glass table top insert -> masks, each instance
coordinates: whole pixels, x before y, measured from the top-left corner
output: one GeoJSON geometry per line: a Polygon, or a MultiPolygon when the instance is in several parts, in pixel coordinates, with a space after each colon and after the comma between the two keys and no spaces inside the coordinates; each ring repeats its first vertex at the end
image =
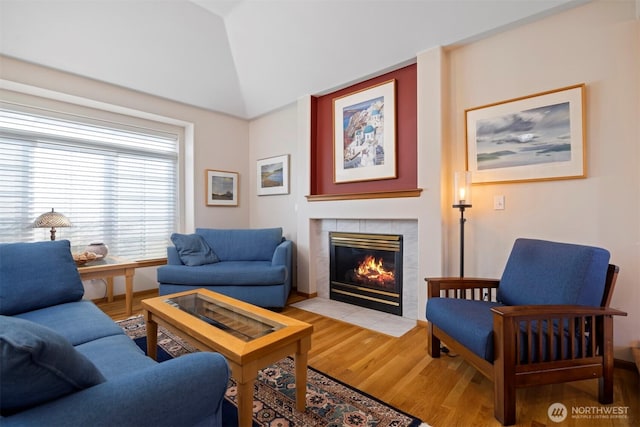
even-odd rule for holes
{"type": "Polygon", "coordinates": [[[198,293],[187,295],[166,299],[165,302],[190,314],[195,317],[240,339],[247,342],[269,334],[286,326],[238,308],[223,302],[217,301],[198,293]]]}

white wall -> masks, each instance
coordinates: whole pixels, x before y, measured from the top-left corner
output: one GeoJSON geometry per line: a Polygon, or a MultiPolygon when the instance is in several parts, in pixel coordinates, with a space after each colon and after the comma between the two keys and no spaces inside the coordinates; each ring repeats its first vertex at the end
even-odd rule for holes
{"type": "Polygon", "coordinates": [[[296,105],[292,104],[275,112],[250,122],[250,139],[249,170],[250,190],[250,224],[252,228],[271,227],[283,227],[283,234],[289,239],[295,241],[297,236],[296,217],[296,196],[301,187],[298,177],[308,173],[300,163],[296,145],[297,131],[297,114],[296,105]],[[257,171],[256,162],[262,159],[289,154],[290,175],[289,186],[289,194],[261,196],[257,196],[257,171]]]}
{"type": "MultiPolygon", "coordinates": [[[[473,203],[466,229],[466,271],[471,276],[495,276],[501,273],[513,240],[520,236],[596,245],[610,249],[613,263],[620,265],[621,271],[612,302],[613,307],[629,312],[628,318],[615,318],[615,335],[616,357],[632,360],[628,347],[640,339],[637,327],[640,322],[640,262],[639,133],[640,46],[638,35],[640,25],[636,17],[634,2],[595,2],[451,51],[449,55],[450,78],[451,156],[458,169],[463,169],[465,156],[464,109],[579,83],[586,83],[587,179],[474,186],[473,203]],[[493,211],[493,195],[506,195],[506,210],[493,211]]],[[[448,260],[455,261],[458,253],[457,232],[451,227],[448,234],[450,250],[448,260]]],[[[456,271],[454,262],[449,262],[448,274],[456,271]]]]}
{"type": "Polygon", "coordinates": [[[299,177],[309,173],[300,161],[296,143],[298,131],[297,106],[293,104],[250,122],[249,184],[250,188],[250,219],[249,224],[250,228],[283,227],[283,236],[294,242],[294,256],[293,287],[297,288],[297,267],[298,257],[296,243],[298,239],[297,224],[297,196],[301,189],[299,177]],[[285,194],[261,196],[257,196],[257,161],[262,159],[289,154],[289,194],[285,194]]]}

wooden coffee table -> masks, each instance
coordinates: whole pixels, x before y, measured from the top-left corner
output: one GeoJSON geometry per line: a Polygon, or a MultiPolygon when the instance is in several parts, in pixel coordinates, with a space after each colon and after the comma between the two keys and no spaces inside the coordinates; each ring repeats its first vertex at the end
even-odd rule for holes
{"type": "Polygon", "coordinates": [[[289,355],[294,355],[296,384],[296,409],[304,413],[306,406],[306,391],[308,352],[311,344],[312,325],[205,289],[198,289],[179,293],[141,300],[146,323],[148,355],[155,359],[157,355],[157,327],[161,325],[183,337],[201,350],[218,352],[225,356],[232,370],[232,375],[237,383],[238,420],[240,426],[252,426],[253,389],[259,370],[289,355]]]}

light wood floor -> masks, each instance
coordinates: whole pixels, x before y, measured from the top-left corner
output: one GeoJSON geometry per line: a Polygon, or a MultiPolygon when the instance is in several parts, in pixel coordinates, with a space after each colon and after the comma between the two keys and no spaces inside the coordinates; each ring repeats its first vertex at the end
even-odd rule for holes
{"type": "MultiPolygon", "coordinates": [[[[395,338],[292,307],[286,307],[281,313],[314,325],[309,364],[315,368],[419,418],[433,427],[464,426],[500,426],[493,416],[493,384],[459,357],[445,356],[437,360],[428,357],[426,345],[427,333],[424,327],[416,327],[400,338],[395,338]]],[[[547,408],[554,402],[562,403],[571,411],[573,407],[592,411],[605,407],[597,402],[597,380],[591,380],[522,389],[517,390],[517,426],[539,427],[544,426],[640,426],[640,393],[638,373],[632,369],[615,368],[614,406],[626,412],[626,418],[570,418],[559,424],[550,421],[547,415],[547,408]]],[[[98,302],[98,306],[115,320],[125,319],[124,299],[117,299],[112,303],[98,302]]],[[[134,297],[134,314],[140,314],[140,299],[156,296],[155,292],[139,294],[134,297]]],[[[301,299],[294,296],[290,303],[301,299]]]]}

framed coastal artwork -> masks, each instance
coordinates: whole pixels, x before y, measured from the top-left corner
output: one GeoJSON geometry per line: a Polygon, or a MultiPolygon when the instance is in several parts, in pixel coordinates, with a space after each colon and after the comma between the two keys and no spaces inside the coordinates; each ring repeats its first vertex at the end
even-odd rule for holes
{"type": "Polygon", "coordinates": [[[282,155],[274,157],[262,159],[257,161],[257,194],[261,196],[266,195],[289,194],[289,155],[282,155]]]}
{"type": "Polygon", "coordinates": [[[352,93],[333,99],[334,164],[334,183],[389,179],[397,177],[396,166],[396,118],[395,79],[352,93]]]}
{"type": "Polygon", "coordinates": [[[467,170],[472,171],[472,183],[488,183],[530,181],[582,178],[586,177],[586,166],[584,84],[576,85],[499,102],[465,110],[467,157],[467,170]]]}
{"type": "Polygon", "coordinates": [[[205,172],[205,179],[206,181],[205,190],[206,206],[238,206],[238,181],[239,177],[238,173],[226,171],[208,169],[205,172]]]}

